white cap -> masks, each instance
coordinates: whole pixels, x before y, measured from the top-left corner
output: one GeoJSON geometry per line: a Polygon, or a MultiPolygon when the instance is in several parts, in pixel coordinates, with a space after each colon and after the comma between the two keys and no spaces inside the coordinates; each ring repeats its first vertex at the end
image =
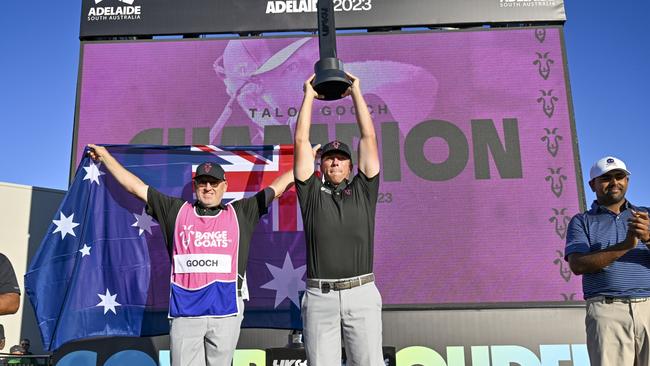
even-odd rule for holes
{"type": "Polygon", "coordinates": [[[625,163],[621,160],[615,157],[607,156],[599,160],[591,167],[590,172],[590,181],[612,170],[620,170],[624,171],[628,175],[632,174],[627,170],[625,163]]]}

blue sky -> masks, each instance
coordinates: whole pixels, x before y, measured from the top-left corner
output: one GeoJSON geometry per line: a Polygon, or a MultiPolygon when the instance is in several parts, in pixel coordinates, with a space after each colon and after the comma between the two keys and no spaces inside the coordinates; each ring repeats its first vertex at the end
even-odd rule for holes
{"type": "MultiPolygon", "coordinates": [[[[68,0],[55,2],[33,1],[5,1],[0,17],[0,29],[4,35],[0,60],[0,182],[5,182],[59,189],[67,189],[73,130],[79,51],[78,37],[81,2],[68,0]]],[[[650,3],[645,0],[632,0],[621,3],[567,0],[565,5],[567,16],[564,33],[581,163],[584,174],[588,174],[589,168],[594,161],[607,154],[618,156],[625,161],[632,173],[628,197],[635,204],[650,205],[650,191],[648,183],[650,176],[647,147],[650,143],[650,131],[647,108],[650,97],[649,45],[650,29],[647,25],[650,3]]],[[[594,197],[586,186],[586,196],[589,203],[594,197]]]]}

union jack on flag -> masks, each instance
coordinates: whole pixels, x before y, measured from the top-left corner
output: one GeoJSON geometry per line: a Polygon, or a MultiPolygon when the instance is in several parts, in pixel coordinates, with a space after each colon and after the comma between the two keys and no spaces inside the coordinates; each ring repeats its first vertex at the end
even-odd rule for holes
{"type": "MultiPolygon", "coordinates": [[[[224,195],[224,202],[235,200],[251,196],[270,184],[283,173],[293,168],[293,145],[283,145],[265,146],[264,150],[259,147],[228,147],[209,145],[193,145],[190,150],[204,152],[213,156],[206,156],[206,161],[213,161],[221,165],[225,172],[229,187],[224,195]]],[[[274,200],[270,212],[270,221],[273,231],[294,232],[303,230],[300,210],[294,188],[291,188],[291,193],[285,194],[278,200],[274,200]]],[[[195,172],[198,164],[194,164],[191,171],[195,172]]]]}

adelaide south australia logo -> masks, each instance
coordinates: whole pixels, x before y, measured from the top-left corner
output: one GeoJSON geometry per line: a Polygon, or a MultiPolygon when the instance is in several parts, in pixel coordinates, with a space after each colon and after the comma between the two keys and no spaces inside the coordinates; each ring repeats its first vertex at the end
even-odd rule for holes
{"type": "Polygon", "coordinates": [[[142,15],[142,10],[140,5],[134,4],[137,0],[88,0],[94,3],[89,10],[87,18],[88,21],[112,21],[135,20],[141,19],[142,15]]]}

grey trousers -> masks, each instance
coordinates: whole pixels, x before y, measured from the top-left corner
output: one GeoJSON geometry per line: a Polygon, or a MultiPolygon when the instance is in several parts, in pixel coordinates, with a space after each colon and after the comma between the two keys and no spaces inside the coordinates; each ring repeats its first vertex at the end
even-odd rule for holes
{"type": "Polygon", "coordinates": [[[170,333],[170,343],[172,366],[230,366],[240,333],[240,327],[243,317],[244,303],[242,299],[238,297],[239,313],[235,316],[219,318],[213,317],[189,318],[172,318],[170,333]]]}
{"type": "Polygon", "coordinates": [[[310,366],[332,366],[341,364],[341,331],[345,345],[348,366],[384,366],[382,347],[382,323],[381,318],[382,300],[378,290],[373,282],[351,289],[322,293],[320,289],[308,288],[303,296],[301,308],[303,324],[303,333],[308,362],[310,366]]]}
{"type": "Polygon", "coordinates": [[[607,304],[603,298],[587,299],[586,319],[585,317],[587,340],[587,345],[591,366],[645,366],[650,365],[650,300],[634,303],[612,302],[607,304]]]}

